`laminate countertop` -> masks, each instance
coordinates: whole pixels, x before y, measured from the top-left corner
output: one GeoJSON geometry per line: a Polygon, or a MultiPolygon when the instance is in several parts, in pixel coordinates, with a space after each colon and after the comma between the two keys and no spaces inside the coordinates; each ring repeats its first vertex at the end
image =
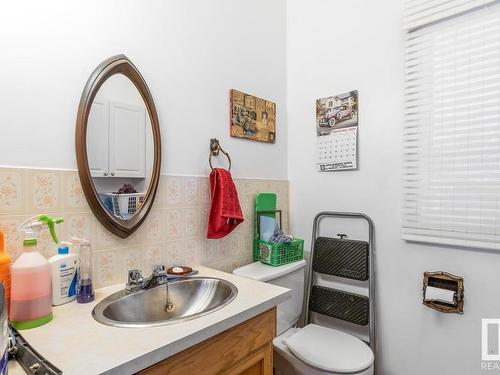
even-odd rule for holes
{"type": "MultiPolygon", "coordinates": [[[[220,309],[206,315],[186,321],[158,327],[138,328],[122,328],[107,326],[96,321],[92,316],[92,310],[97,303],[106,297],[124,288],[124,284],[112,286],[96,290],[96,298],[92,303],[80,304],[73,302],[53,308],[54,319],[49,323],[33,329],[21,331],[26,340],[42,355],[66,374],[133,374],[222,332],[276,306],[290,297],[291,290],[203,267],[198,266],[199,276],[215,277],[229,281],[237,287],[239,293],[232,302],[220,309]]],[[[17,363],[11,363],[8,374],[15,375],[24,373],[17,363]]]]}

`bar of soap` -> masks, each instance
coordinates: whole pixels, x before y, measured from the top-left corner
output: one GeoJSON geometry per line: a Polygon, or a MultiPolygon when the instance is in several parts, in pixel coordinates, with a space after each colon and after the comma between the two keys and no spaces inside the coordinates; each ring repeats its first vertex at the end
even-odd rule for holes
{"type": "Polygon", "coordinates": [[[176,267],[172,267],[167,270],[167,274],[176,275],[187,275],[191,273],[193,271],[191,267],[181,266],[174,266],[176,267]]]}

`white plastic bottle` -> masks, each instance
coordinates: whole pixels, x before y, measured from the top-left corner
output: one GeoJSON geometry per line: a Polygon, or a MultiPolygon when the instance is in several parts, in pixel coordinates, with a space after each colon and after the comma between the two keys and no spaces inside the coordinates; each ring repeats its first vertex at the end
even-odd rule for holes
{"type": "Polygon", "coordinates": [[[76,254],[69,253],[69,247],[72,243],[61,242],[61,246],[58,247],[58,254],[51,257],[48,261],[50,265],[51,269],[52,301],[52,305],[57,306],[71,301],[76,299],[77,293],[78,272],[79,266],[79,256],[76,254]]]}

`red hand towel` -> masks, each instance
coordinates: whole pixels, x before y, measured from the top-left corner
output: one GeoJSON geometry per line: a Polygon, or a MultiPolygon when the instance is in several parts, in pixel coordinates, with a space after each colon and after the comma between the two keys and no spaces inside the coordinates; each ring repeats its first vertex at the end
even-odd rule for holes
{"type": "Polygon", "coordinates": [[[211,204],[208,221],[207,236],[208,239],[219,239],[224,237],[233,231],[244,219],[241,208],[239,203],[237,191],[229,171],[221,168],[214,168],[209,177],[210,181],[211,197],[211,204]]]}

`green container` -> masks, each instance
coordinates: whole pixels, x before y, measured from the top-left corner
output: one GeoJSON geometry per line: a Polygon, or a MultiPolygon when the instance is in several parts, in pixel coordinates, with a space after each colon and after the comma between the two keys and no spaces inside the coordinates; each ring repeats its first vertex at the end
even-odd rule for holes
{"type": "MultiPolygon", "coordinates": [[[[258,242],[259,240],[258,216],[260,212],[265,212],[260,214],[266,216],[276,218],[276,212],[277,198],[276,193],[267,192],[263,192],[257,194],[255,198],[255,209],[254,230],[253,253],[253,260],[258,262],[259,258],[258,242]]],[[[280,218],[281,221],[281,215],[280,218]]]]}
{"type": "Polygon", "coordinates": [[[273,266],[279,266],[298,261],[303,259],[304,255],[304,240],[300,239],[295,239],[289,243],[275,243],[258,240],[254,240],[254,259],[256,256],[263,263],[273,266]],[[256,255],[255,251],[259,252],[256,255]]]}
{"type": "Polygon", "coordinates": [[[276,203],[277,201],[275,193],[260,193],[256,195],[255,208],[254,229],[253,252],[253,259],[272,266],[279,266],[294,262],[303,259],[304,240],[300,239],[296,239],[288,243],[280,243],[268,242],[260,240],[259,228],[260,224],[260,216],[266,216],[276,218],[281,229],[282,227],[282,211],[276,209],[276,203]]]}
{"type": "Polygon", "coordinates": [[[260,259],[260,255],[259,246],[260,242],[265,242],[254,238],[253,243],[253,261],[259,261],[260,259]]]}

